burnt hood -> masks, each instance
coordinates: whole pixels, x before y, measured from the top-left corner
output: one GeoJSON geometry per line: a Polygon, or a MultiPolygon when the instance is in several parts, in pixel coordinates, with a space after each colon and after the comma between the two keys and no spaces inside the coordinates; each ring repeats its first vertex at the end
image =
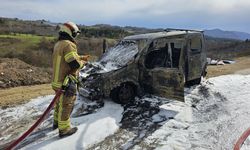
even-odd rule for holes
{"type": "Polygon", "coordinates": [[[102,55],[99,61],[92,63],[87,64],[79,73],[80,77],[84,77],[85,78],[88,76],[92,74],[100,74],[109,72],[117,70],[126,66],[131,62],[133,61],[135,57],[139,50],[138,51],[138,46],[136,42],[131,40],[127,40],[119,42],[116,46],[115,46],[107,50],[107,52],[102,55]]]}
{"type": "Polygon", "coordinates": [[[97,74],[101,74],[106,73],[117,70],[121,68],[122,68],[122,66],[118,66],[114,64],[111,63],[113,62],[109,62],[105,64],[101,64],[100,62],[96,62],[94,63],[90,63],[86,64],[84,68],[81,71],[80,69],[79,75],[80,77],[84,77],[85,78],[89,76],[90,75],[97,74]]]}

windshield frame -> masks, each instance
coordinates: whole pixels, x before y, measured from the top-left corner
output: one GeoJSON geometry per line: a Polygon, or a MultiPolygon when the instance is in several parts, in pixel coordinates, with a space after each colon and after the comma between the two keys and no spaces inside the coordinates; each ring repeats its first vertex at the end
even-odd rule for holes
{"type": "MultiPolygon", "coordinates": [[[[113,61],[114,63],[115,64],[119,66],[117,67],[121,67],[124,66],[129,63],[133,60],[135,60],[135,58],[141,50],[141,48],[139,42],[138,44],[139,40],[128,39],[124,39],[119,42],[113,47],[112,47],[105,52],[100,58],[98,61],[100,64],[104,65],[110,62],[111,61],[112,63],[112,59],[116,60],[117,59],[110,57],[112,58],[109,58],[111,60],[105,60],[106,57],[107,59],[112,53],[112,52],[116,50],[116,47],[122,46],[126,44],[127,44],[130,44],[121,49],[128,52],[131,52],[126,49],[128,49],[132,46],[132,49],[130,49],[131,51],[135,50],[135,53],[131,54],[131,56],[129,56],[128,61],[127,61],[123,63],[117,63],[113,61]],[[133,46],[135,46],[134,50],[133,47],[133,46]],[[125,44],[121,44],[124,43],[125,43],[125,44]],[[133,44],[133,45],[129,45],[132,44],[133,44]]],[[[124,57],[124,56],[119,54],[120,58],[124,57]]],[[[115,56],[117,56],[116,54],[115,56]]]]}

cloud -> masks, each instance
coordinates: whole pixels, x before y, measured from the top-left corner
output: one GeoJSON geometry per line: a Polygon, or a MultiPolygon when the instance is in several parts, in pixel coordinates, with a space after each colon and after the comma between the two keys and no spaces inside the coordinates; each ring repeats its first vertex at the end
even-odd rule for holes
{"type": "Polygon", "coordinates": [[[58,22],[62,22],[70,20],[83,24],[110,23],[120,25],[130,25],[150,27],[173,26],[187,26],[200,28],[219,27],[231,29],[241,29],[250,31],[246,24],[250,23],[248,15],[250,14],[250,1],[246,0],[211,0],[207,1],[203,0],[131,0],[73,0],[70,1],[66,0],[21,0],[1,1],[0,10],[0,15],[8,17],[16,17],[26,19],[44,19],[58,22]]]}

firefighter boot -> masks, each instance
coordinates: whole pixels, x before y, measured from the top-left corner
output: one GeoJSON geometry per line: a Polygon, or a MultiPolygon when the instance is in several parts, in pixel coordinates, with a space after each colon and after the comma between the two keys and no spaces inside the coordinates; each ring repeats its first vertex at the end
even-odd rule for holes
{"type": "Polygon", "coordinates": [[[70,129],[63,131],[65,130],[59,130],[59,137],[61,138],[69,136],[77,132],[78,128],[76,127],[72,127],[74,128],[68,128],[70,129]]]}

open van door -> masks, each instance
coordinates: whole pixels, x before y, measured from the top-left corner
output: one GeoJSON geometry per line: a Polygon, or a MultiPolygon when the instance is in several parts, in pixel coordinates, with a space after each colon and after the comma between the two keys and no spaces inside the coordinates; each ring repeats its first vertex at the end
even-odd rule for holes
{"type": "Polygon", "coordinates": [[[184,101],[184,75],[182,70],[179,66],[182,53],[183,49],[183,41],[181,40],[173,39],[161,38],[153,41],[149,46],[146,52],[142,57],[142,62],[144,67],[140,71],[140,82],[142,86],[147,93],[151,93],[157,95],[181,101],[184,101]]]}
{"type": "Polygon", "coordinates": [[[202,54],[202,40],[201,36],[193,35],[188,37],[188,46],[187,57],[186,55],[188,62],[187,61],[188,66],[187,75],[187,81],[196,80],[200,80],[202,73],[203,70],[202,65],[203,64],[202,61],[201,52],[202,54]]]}

